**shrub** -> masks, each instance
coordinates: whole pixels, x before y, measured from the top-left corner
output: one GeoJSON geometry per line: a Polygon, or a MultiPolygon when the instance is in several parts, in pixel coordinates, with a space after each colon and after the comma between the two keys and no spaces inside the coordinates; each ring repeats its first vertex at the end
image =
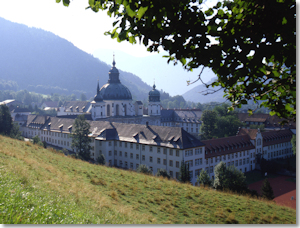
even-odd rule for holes
{"type": "Polygon", "coordinates": [[[137,172],[147,174],[152,174],[153,173],[151,169],[147,166],[143,164],[141,164],[136,170],[137,172]]]}
{"type": "Polygon", "coordinates": [[[200,174],[197,179],[197,183],[202,184],[205,186],[210,186],[212,185],[212,181],[209,176],[205,170],[201,170],[200,174]]]}
{"type": "Polygon", "coordinates": [[[101,153],[97,159],[98,164],[101,165],[105,165],[106,161],[104,155],[102,154],[101,153]]]}
{"type": "Polygon", "coordinates": [[[164,169],[158,169],[157,173],[156,174],[157,177],[162,176],[162,177],[166,177],[166,178],[170,179],[170,176],[168,172],[164,169]]]}
{"type": "Polygon", "coordinates": [[[274,199],[275,198],[274,195],[272,188],[267,178],[264,181],[261,189],[262,193],[262,197],[267,199],[270,200],[274,199]]]}
{"type": "Polygon", "coordinates": [[[38,136],[38,135],[37,135],[32,138],[33,142],[33,144],[37,144],[42,141],[40,139],[38,136]]]}

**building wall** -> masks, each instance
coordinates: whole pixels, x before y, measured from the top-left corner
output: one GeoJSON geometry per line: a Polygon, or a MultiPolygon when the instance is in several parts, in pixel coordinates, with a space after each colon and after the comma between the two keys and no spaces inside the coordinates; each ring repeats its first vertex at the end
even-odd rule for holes
{"type": "MultiPolygon", "coordinates": [[[[224,161],[227,166],[232,165],[243,172],[247,172],[255,169],[255,155],[261,151],[263,152],[263,156],[266,160],[277,158],[284,158],[292,156],[292,146],[290,142],[279,143],[267,146],[263,146],[263,140],[262,136],[258,134],[256,140],[252,141],[256,147],[255,149],[243,150],[237,152],[224,155],[206,156],[205,147],[199,147],[184,149],[180,149],[129,142],[122,140],[106,140],[100,137],[92,138],[91,147],[92,145],[91,156],[95,161],[101,153],[105,156],[107,165],[136,170],[140,164],[144,164],[150,167],[155,175],[159,169],[165,169],[170,173],[173,178],[178,178],[181,162],[189,163],[191,179],[192,184],[196,184],[197,177],[202,169],[206,170],[211,178],[214,178],[214,168],[220,161],[224,161]],[[261,138],[261,144],[259,141],[261,138]]],[[[42,141],[45,141],[49,144],[70,150],[72,151],[71,145],[72,139],[69,132],[41,130],[36,127],[21,127],[22,135],[26,137],[31,138],[38,135],[42,141]]]]}

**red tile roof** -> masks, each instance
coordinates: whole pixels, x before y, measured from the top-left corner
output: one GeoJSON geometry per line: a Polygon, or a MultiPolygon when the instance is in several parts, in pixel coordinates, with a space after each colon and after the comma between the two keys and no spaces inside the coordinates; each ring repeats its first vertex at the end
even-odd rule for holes
{"type": "Polygon", "coordinates": [[[277,130],[265,132],[262,132],[263,140],[263,146],[267,146],[277,144],[286,142],[290,142],[293,135],[292,131],[288,129],[284,129],[286,130],[277,130]]]}
{"type": "Polygon", "coordinates": [[[205,151],[206,149],[205,158],[207,158],[239,152],[252,149],[255,149],[254,145],[251,143],[249,135],[245,134],[245,135],[234,136],[223,138],[207,140],[202,141],[205,145],[205,151]]]}

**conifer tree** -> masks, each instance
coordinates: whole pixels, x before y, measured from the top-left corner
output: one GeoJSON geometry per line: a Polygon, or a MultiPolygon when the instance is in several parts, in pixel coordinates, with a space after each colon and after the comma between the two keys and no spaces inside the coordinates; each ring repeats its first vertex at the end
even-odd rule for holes
{"type": "Polygon", "coordinates": [[[184,183],[192,181],[191,180],[189,172],[189,164],[184,162],[183,160],[181,163],[179,178],[179,182],[180,181],[184,183]]]}
{"type": "Polygon", "coordinates": [[[265,198],[269,200],[271,200],[275,198],[274,195],[273,190],[267,178],[264,181],[261,189],[262,193],[262,197],[265,198]]]}
{"type": "Polygon", "coordinates": [[[71,147],[77,149],[78,155],[80,158],[87,161],[91,159],[90,154],[91,147],[90,144],[91,140],[88,136],[90,127],[90,125],[86,120],[84,116],[85,115],[80,115],[75,119],[74,126],[74,131],[71,135],[72,139],[72,142],[71,147]]]}

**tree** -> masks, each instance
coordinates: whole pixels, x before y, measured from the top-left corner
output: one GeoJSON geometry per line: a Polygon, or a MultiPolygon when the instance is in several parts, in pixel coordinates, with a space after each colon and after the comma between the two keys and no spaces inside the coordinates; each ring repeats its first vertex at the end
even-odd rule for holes
{"type": "Polygon", "coordinates": [[[99,165],[105,165],[106,162],[105,157],[102,153],[101,153],[97,159],[97,161],[99,165]]]}
{"type": "Polygon", "coordinates": [[[3,134],[9,136],[13,127],[12,117],[11,116],[9,109],[6,105],[0,105],[0,134],[3,134]]]}
{"type": "Polygon", "coordinates": [[[189,163],[184,163],[186,162],[182,161],[181,164],[179,176],[179,181],[184,183],[188,183],[192,180],[191,179],[189,171],[189,163]]]}
{"type": "Polygon", "coordinates": [[[86,95],[83,93],[81,93],[80,98],[81,101],[86,101],[87,99],[86,95]]]}
{"type": "Polygon", "coordinates": [[[274,195],[272,188],[267,178],[264,181],[261,189],[262,193],[262,197],[267,199],[270,200],[274,199],[275,198],[274,195]]]}
{"type": "Polygon", "coordinates": [[[226,167],[226,165],[222,160],[220,163],[215,166],[214,173],[215,174],[214,187],[217,189],[227,189],[238,192],[244,192],[248,191],[246,180],[246,178],[243,172],[238,170],[236,167],[232,166],[226,167]]]}
{"type": "Polygon", "coordinates": [[[293,135],[291,141],[292,146],[293,154],[296,155],[296,135],[293,135]]]}
{"type": "Polygon", "coordinates": [[[139,165],[139,166],[136,170],[137,172],[142,173],[149,175],[153,173],[151,169],[147,166],[144,164],[143,164],[139,165]]]}
{"type": "Polygon", "coordinates": [[[91,159],[90,154],[91,147],[90,142],[91,144],[91,138],[88,137],[89,133],[90,125],[86,120],[84,116],[85,115],[78,115],[78,117],[76,118],[73,126],[74,130],[71,135],[72,139],[72,143],[71,146],[74,150],[75,147],[79,156],[79,157],[86,161],[90,160],[91,159]]]}
{"type": "Polygon", "coordinates": [[[202,132],[201,138],[204,139],[210,139],[216,134],[216,130],[217,112],[215,111],[205,110],[202,114],[201,120],[202,122],[200,130],[201,134],[202,132]]]}
{"type": "Polygon", "coordinates": [[[24,138],[22,136],[20,129],[19,131],[19,127],[18,123],[13,123],[13,126],[10,132],[10,137],[15,139],[22,140],[23,142],[24,138]]]}
{"type": "Polygon", "coordinates": [[[210,186],[212,185],[212,181],[209,176],[207,172],[205,170],[201,170],[201,171],[198,177],[197,178],[197,183],[202,184],[205,186],[210,186]]]}
{"type": "MultiPolygon", "coordinates": [[[[116,19],[113,25],[113,30],[105,33],[120,42],[125,40],[134,43],[138,41],[147,47],[149,52],[158,52],[161,48],[168,52],[168,62],[173,61],[175,65],[180,61],[185,69],[190,70],[196,69],[202,66],[211,68],[218,78],[216,82],[206,85],[207,87],[222,86],[226,94],[225,98],[231,102],[232,108],[247,104],[247,100],[263,101],[259,107],[267,107],[272,110],[271,114],[275,114],[281,117],[296,120],[296,0],[289,0],[273,1],[271,5],[268,1],[255,0],[249,1],[238,0],[217,2],[215,6],[206,10],[202,1],[190,0],[176,0],[170,1],[148,0],[142,1],[134,0],[130,1],[122,0],[91,0],[88,7],[95,12],[106,9],[108,15],[116,19]]],[[[62,0],[65,6],[69,6],[70,0],[62,0]]],[[[201,80],[202,68],[197,80],[201,80]]],[[[210,91],[206,93],[214,93],[210,91]]]]}
{"type": "Polygon", "coordinates": [[[156,174],[157,177],[162,176],[162,177],[166,177],[166,178],[170,179],[170,174],[164,169],[158,169],[157,173],[156,174]]]}

